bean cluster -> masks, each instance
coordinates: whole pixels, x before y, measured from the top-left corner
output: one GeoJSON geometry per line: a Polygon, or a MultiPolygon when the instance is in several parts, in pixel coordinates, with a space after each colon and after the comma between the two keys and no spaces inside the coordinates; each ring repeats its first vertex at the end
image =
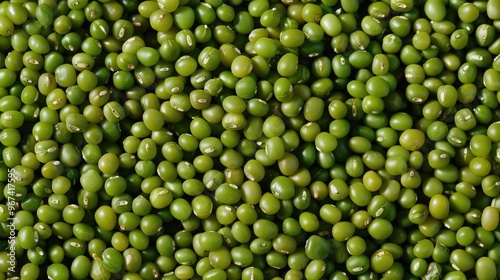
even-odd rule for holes
{"type": "Polygon", "coordinates": [[[500,0],[300,0],[65,0],[16,0],[0,2],[0,250],[0,279],[195,279],[214,280],[309,279],[497,279],[500,275],[500,29],[500,0]],[[16,238],[7,240],[13,220],[16,238]],[[8,199],[16,201],[11,213],[8,199]]]}

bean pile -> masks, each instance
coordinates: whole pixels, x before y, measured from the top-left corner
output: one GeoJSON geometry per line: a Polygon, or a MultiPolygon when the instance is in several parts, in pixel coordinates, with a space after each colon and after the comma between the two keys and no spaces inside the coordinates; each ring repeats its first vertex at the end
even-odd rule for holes
{"type": "Polygon", "coordinates": [[[500,275],[500,0],[371,0],[145,0],[14,0],[0,2],[0,237],[0,279],[202,279],[206,280],[317,279],[497,279],[500,275]]]}

